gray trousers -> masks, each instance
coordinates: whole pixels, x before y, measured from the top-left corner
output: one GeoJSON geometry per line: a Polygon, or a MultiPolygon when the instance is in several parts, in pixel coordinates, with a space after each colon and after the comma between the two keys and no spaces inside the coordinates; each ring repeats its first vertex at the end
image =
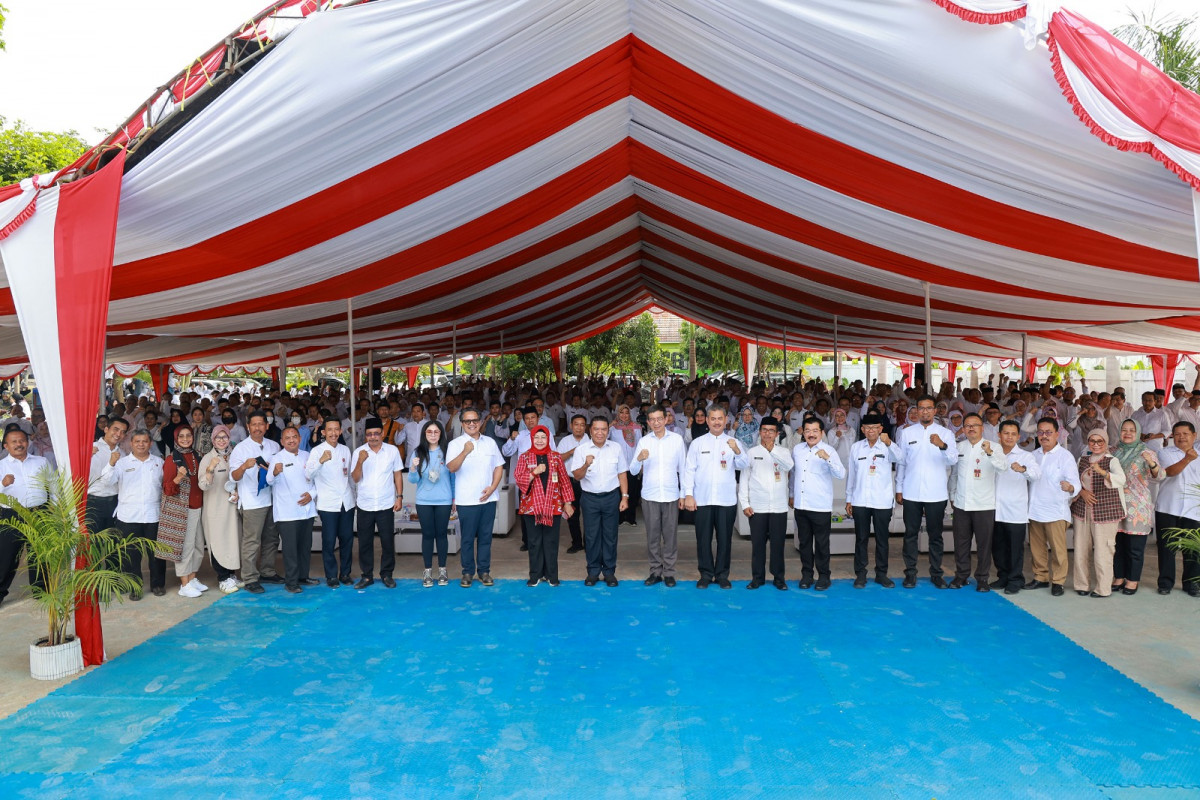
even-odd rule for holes
{"type": "Polygon", "coordinates": [[[279,548],[279,538],[273,519],[272,510],[269,506],[261,509],[241,509],[239,513],[241,520],[241,578],[244,583],[250,583],[258,581],[260,577],[277,577],[276,558],[279,548]]]}
{"type": "Polygon", "coordinates": [[[677,501],[657,502],[642,499],[640,503],[647,537],[647,549],[650,575],[665,577],[674,577],[678,550],[677,529],[679,510],[677,501]]]}

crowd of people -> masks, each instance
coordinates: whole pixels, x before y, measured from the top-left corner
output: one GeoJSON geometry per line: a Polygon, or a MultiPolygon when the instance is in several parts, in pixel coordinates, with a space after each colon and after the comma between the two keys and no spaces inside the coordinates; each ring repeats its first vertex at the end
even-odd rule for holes
{"type": "MultiPolygon", "coordinates": [[[[87,485],[87,524],[160,543],[148,566],[150,593],[166,594],[168,561],[184,598],[210,590],[198,578],[206,550],[221,591],[260,593],[273,582],[296,594],[323,581],[309,573],[315,523],[319,518],[324,583],[330,588],[396,587],[394,531],[408,481],[422,533],[423,586],[449,584],[447,531],[455,517],[460,535],[459,586],[491,585],[491,544],[502,485],[515,491],[530,584],[559,585],[560,528],[566,519],[570,554],[584,552],[587,585],[615,585],[619,526],[643,521],[649,584],[677,585],[679,525],[695,526],[697,587],[731,588],[731,542],[738,515],[745,516],[751,539],[750,588],[788,588],[783,547],[791,515],[801,560],[798,588],[825,591],[831,586],[830,539],[835,512],[854,521],[854,587],[896,585],[888,574],[889,530],[897,505],[903,520],[903,587],[918,585],[918,533],[928,532],[928,580],[939,589],[1049,590],[1098,597],[1138,591],[1148,535],[1157,533],[1159,594],[1175,589],[1178,555],[1170,545],[1177,529],[1200,528],[1200,463],[1194,443],[1200,418],[1200,386],[1145,393],[1134,408],[1120,390],[1097,392],[1068,385],[1022,385],[994,375],[979,389],[946,382],[935,392],[901,383],[829,387],[812,379],[779,383],[665,379],[646,385],[613,377],[567,385],[469,379],[439,388],[360,390],[352,415],[350,393],[329,387],[307,391],[191,392],[113,404],[98,421],[87,485]],[[943,525],[950,504],[954,550],[950,580],[943,567],[943,525]],[[1068,557],[1068,525],[1074,535],[1074,560],[1068,557]],[[1024,562],[1027,542],[1032,562],[1028,578],[1024,562]]],[[[0,490],[29,507],[47,502],[37,477],[55,464],[39,411],[16,404],[4,427],[0,490]]],[[[0,602],[18,569],[22,541],[0,517],[0,602]]],[[[1200,560],[1184,554],[1181,586],[1200,597],[1200,560]]],[[[122,569],[142,578],[141,555],[133,549],[122,569]]]]}

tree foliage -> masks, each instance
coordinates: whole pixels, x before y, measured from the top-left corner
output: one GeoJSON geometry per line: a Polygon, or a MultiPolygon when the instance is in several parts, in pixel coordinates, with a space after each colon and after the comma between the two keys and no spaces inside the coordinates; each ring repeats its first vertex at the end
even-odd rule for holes
{"type": "Polygon", "coordinates": [[[688,322],[682,322],[680,329],[682,346],[685,351],[689,349],[691,341],[695,338],[697,369],[700,374],[715,372],[739,372],[742,368],[740,346],[736,340],[688,322]]]}
{"type": "Polygon", "coordinates": [[[54,132],[32,130],[19,120],[10,125],[4,117],[0,117],[0,185],[13,184],[33,175],[53,172],[71,164],[88,149],[87,143],[81,139],[76,131],[54,132]]]}
{"type": "Polygon", "coordinates": [[[0,51],[6,50],[5,41],[3,37],[3,30],[6,20],[6,15],[9,11],[0,3],[0,51]]]}
{"type": "Polygon", "coordinates": [[[1184,17],[1170,15],[1158,18],[1153,8],[1147,12],[1130,12],[1131,22],[1116,29],[1114,34],[1180,83],[1193,91],[1200,92],[1200,20],[1196,16],[1184,17]]]}
{"type": "Polygon", "coordinates": [[[670,368],[669,359],[660,349],[655,325],[650,313],[644,313],[609,330],[568,346],[564,368],[569,375],[578,375],[581,371],[586,375],[598,375],[613,372],[636,376],[644,381],[654,380],[666,373],[670,368]]]}

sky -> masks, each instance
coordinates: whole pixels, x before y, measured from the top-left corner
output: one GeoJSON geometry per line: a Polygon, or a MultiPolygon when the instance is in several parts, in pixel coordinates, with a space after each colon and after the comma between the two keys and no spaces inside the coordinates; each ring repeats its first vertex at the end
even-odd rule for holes
{"type": "MultiPolygon", "coordinates": [[[[10,0],[2,0],[9,11],[4,31],[8,51],[0,53],[0,114],[10,122],[22,119],[31,129],[60,131],[74,129],[84,139],[93,144],[122,122],[162,84],[268,4],[269,0],[10,0]]],[[[1064,0],[1063,5],[1110,29],[1128,21],[1127,8],[1144,11],[1154,7],[1161,14],[1196,14],[1200,9],[1197,0],[1064,0]]]]}

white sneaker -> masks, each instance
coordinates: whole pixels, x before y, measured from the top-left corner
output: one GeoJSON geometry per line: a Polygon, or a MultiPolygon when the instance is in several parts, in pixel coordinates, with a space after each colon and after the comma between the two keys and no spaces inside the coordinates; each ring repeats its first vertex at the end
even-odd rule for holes
{"type": "Polygon", "coordinates": [[[200,597],[202,593],[197,589],[196,589],[190,584],[181,587],[179,591],[180,596],[191,598],[196,598],[200,597]]]}
{"type": "Polygon", "coordinates": [[[197,578],[193,578],[188,585],[200,591],[201,592],[205,592],[209,590],[209,587],[200,582],[197,578]]]}
{"type": "Polygon", "coordinates": [[[245,584],[244,581],[239,578],[235,579],[231,578],[228,580],[234,580],[235,586],[239,589],[244,588],[245,584]]]}
{"type": "Polygon", "coordinates": [[[239,591],[239,584],[234,578],[229,578],[219,584],[219,588],[223,593],[230,594],[239,591]]]}

